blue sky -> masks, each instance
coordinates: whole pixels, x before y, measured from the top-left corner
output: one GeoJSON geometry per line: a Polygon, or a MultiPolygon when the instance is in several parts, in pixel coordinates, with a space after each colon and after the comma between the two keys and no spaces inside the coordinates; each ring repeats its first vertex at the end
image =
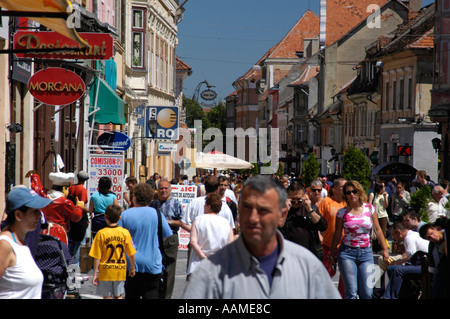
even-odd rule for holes
{"type": "MultiPolygon", "coordinates": [[[[309,8],[319,16],[320,10],[320,0],[228,0],[224,1],[212,0],[189,0],[184,6],[186,10],[183,19],[178,26],[178,34],[179,42],[176,55],[193,68],[193,74],[186,78],[183,89],[185,96],[191,98],[198,84],[206,79],[211,85],[216,85],[213,89],[218,95],[218,99],[222,99],[234,91],[232,84],[236,79],[243,75],[274,45],[280,41],[309,8]]],[[[423,6],[435,1],[432,0],[423,0],[423,6]]],[[[203,84],[200,91],[205,90],[207,85],[203,84]]]]}

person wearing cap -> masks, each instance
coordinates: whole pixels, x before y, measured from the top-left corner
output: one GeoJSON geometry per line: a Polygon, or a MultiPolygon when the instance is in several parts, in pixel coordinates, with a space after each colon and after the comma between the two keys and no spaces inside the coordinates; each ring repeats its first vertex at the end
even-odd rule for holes
{"type": "Polygon", "coordinates": [[[87,203],[88,203],[88,195],[87,190],[84,185],[87,180],[89,180],[89,176],[87,172],[83,171],[79,171],[77,174],[77,183],[69,186],[67,198],[72,200],[75,205],[79,201],[84,202],[83,213],[82,218],[77,222],[70,222],[70,227],[68,235],[69,239],[69,250],[70,254],[74,257],[76,263],[79,264],[79,260],[80,248],[82,242],[85,237],[87,228],[89,223],[87,203]]]}
{"type": "Polygon", "coordinates": [[[81,171],[77,173],[77,183],[75,184],[70,185],[68,191],[69,197],[72,197],[74,201],[77,198],[81,201],[86,205],[88,202],[88,195],[87,190],[84,185],[87,180],[89,180],[89,176],[87,172],[83,171],[81,171]]]}
{"type": "Polygon", "coordinates": [[[34,260],[29,248],[26,244],[25,237],[28,232],[35,230],[41,219],[41,210],[53,202],[49,199],[41,196],[34,191],[30,189],[22,187],[12,189],[6,199],[6,226],[0,234],[0,299],[40,299],[42,293],[43,275],[34,260]]]}
{"type": "Polygon", "coordinates": [[[68,238],[67,234],[70,228],[70,222],[76,222],[80,221],[83,215],[83,211],[84,203],[78,200],[75,205],[71,200],[66,197],[66,193],[64,193],[73,181],[75,176],[74,173],[55,172],[49,174],[49,179],[53,182],[52,189],[47,192],[47,197],[53,201],[51,204],[43,208],[43,213],[49,224],[49,228],[44,233],[55,237],[59,239],[63,242],[68,245],[68,238]]]}

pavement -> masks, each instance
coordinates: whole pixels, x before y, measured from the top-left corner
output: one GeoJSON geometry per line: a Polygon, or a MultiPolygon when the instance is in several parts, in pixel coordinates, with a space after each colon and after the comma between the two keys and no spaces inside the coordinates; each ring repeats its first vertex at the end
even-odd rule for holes
{"type": "MultiPolygon", "coordinates": [[[[187,251],[183,250],[179,250],[178,254],[176,270],[175,283],[172,299],[181,299],[186,282],[187,251]]],[[[92,270],[84,274],[89,276],[89,280],[83,283],[79,289],[79,293],[82,299],[102,299],[102,296],[96,294],[96,287],[92,283],[92,270]]],[[[339,277],[339,270],[337,270],[336,275],[332,279],[333,283],[338,287],[339,277]]],[[[376,270],[379,270],[378,261],[379,254],[374,254],[374,262],[376,270]]]]}
{"type": "MultiPolygon", "coordinates": [[[[178,253],[176,272],[175,281],[174,291],[171,299],[180,299],[182,296],[186,281],[187,252],[188,251],[180,250],[178,253]]],[[[80,287],[79,292],[81,299],[102,299],[102,296],[96,294],[96,287],[92,283],[92,270],[83,274],[89,276],[89,280],[83,283],[80,287]]]]}

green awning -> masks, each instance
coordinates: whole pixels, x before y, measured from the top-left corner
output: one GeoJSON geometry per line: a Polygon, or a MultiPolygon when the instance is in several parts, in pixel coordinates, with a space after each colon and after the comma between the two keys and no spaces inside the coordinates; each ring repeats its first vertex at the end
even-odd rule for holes
{"type": "Polygon", "coordinates": [[[91,106],[89,113],[91,113],[98,109],[94,114],[89,117],[90,122],[94,116],[95,122],[99,124],[111,124],[122,125],[126,124],[125,113],[125,103],[107,83],[102,78],[95,77],[94,83],[89,93],[91,106]]]}

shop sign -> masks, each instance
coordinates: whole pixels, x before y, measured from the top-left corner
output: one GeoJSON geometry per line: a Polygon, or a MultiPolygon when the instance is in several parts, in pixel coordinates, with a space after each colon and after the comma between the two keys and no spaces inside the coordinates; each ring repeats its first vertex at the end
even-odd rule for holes
{"type": "Polygon", "coordinates": [[[109,177],[112,183],[111,191],[115,194],[120,205],[122,206],[123,202],[125,163],[124,154],[90,154],[88,160],[88,171],[89,177],[87,189],[90,198],[98,189],[98,184],[101,177],[109,177]]]}
{"type": "Polygon", "coordinates": [[[97,141],[97,145],[103,150],[110,153],[117,153],[126,151],[131,145],[131,140],[129,136],[123,133],[119,132],[105,132],[98,137],[97,141]]]}
{"type": "Polygon", "coordinates": [[[159,143],[158,142],[157,147],[158,152],[163,153],[172,152],[176,152],[177,150],[177,144],[167,143],[159,143]]]}
{"type": "Polygon", "coordinates": [[[85,91],[85,84],[81,77],[72,71],[61,68],[46,68],[35,73],[30,79],[28,83],[28,89],[34,98],[43,103],[51,105],[65,105],[70,104],[76,101],[81,97],[82,97],[85,91]]]}
{"type": "Polygon", "coordinates": [[[147,125],[145,129],[146,129],[146,133],[145,137],[150,138],[157,140],[178,140],[179,136],[179,111],[178,107],[160,106],[147,106],[146,111],[145,117],[147,125]],[[157,126],[156,131],[153,136],[151,132],[148,124],[149,120],[157,120],[157,126]]]}
{"type": "Polygon", "coordinates": [[[32,52],[33,49],[53,49],[76,48],[80,48],[80,44],[74,40],[68,38],[56,32],[50,31],[33,32],[27,31],[19,31],[14,34],[14,50],[30,50],[30,53],[15,53],[18,58],[31,58],[54,59],[109,60],[113,55],[113,39],[111,35],[107,33],[79,33],[80,37],[84,39],[89,44],[89,48],[85,51],[72,51],[36,52],[32,52]]]}
{"type": "Polygon", "coordinates": [[[218,94],[214,91],[209,89],[205,90],[201,93],[202,100],[203,99],[207,101],[210,101],[216,99],[217,95],[218,94]]]}

